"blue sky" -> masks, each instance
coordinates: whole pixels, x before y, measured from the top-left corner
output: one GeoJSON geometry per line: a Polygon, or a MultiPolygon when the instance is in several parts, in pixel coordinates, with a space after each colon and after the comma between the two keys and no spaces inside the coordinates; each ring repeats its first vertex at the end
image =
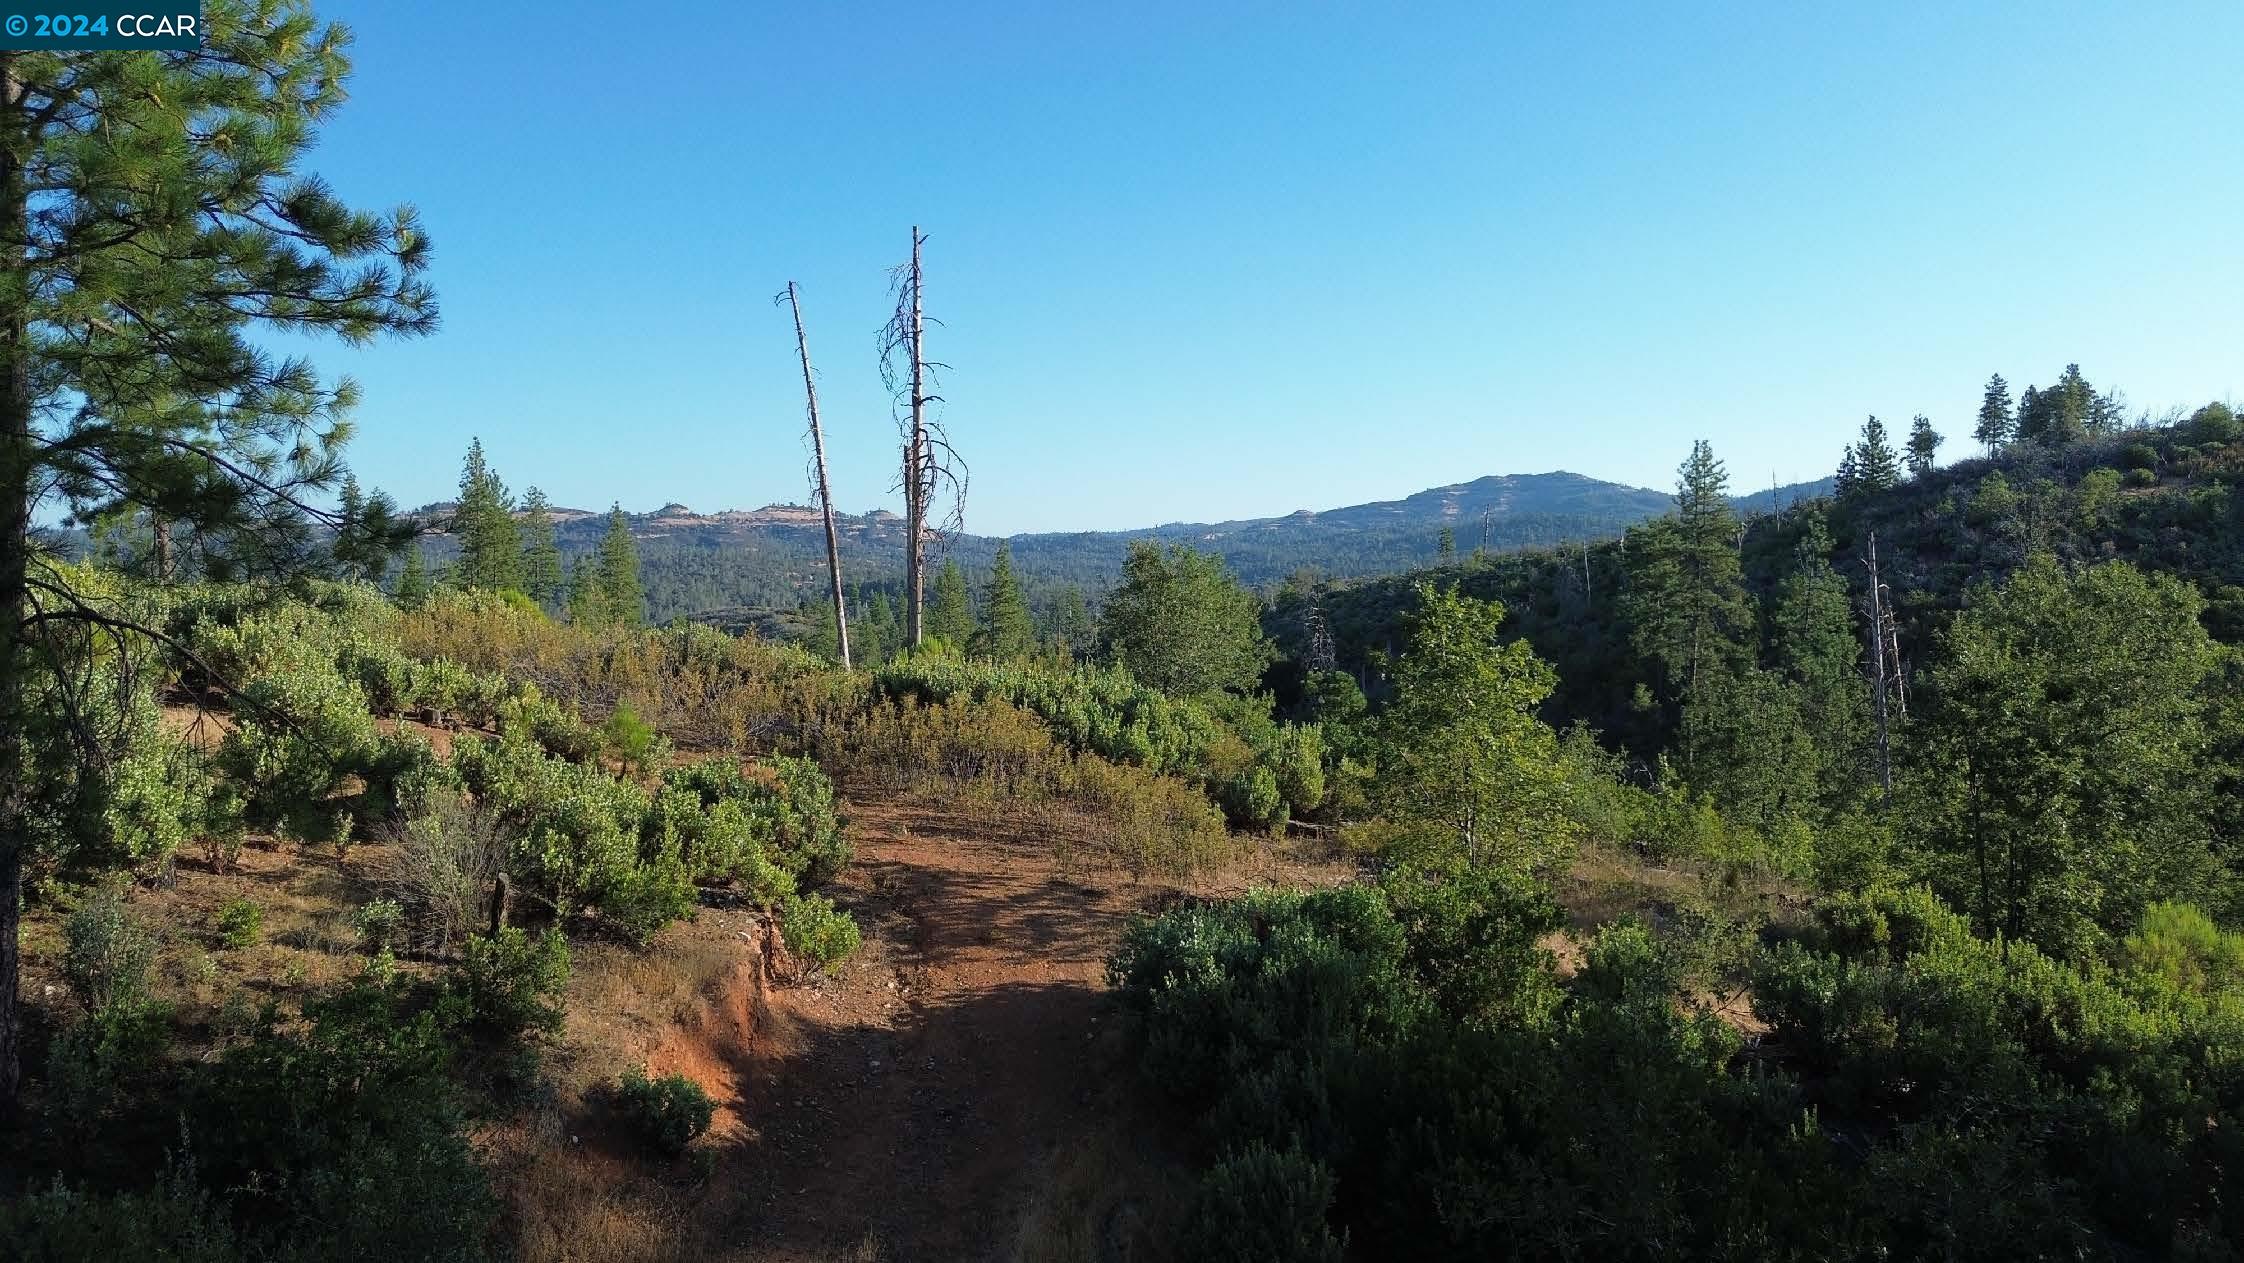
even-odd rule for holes
{"type": "Polygon", "coordinates": [[[1741,489],[1825,475],[1863,415],[1931,414],[1961,456],[1983,379],[2046,383],[2070,360],[2146,408],[2235,396],[2244,385],[2244,5],[1607,6],[1603,5],[476,3],[335,0],[320,9],[355,28],[357,78],[310,165],[360,204],[418,203],[433,235],[445,326],[433,339],[318,356],[367,388],[354,460],[364,479],[412,505],[450,494],[469,434],[480,434],[502,474],[568,505],[743,507],[805,498],[801,388],[787,316],[769,300],[790,278],[802,284],[841,508],[893,505],[893,429],[874,354],[912,224],[927,230],[930,356],[949,363],[947,424],[973,467],[968,528],[992,534],[1254,516],[1386,498],[1486,474],[1562,469],[1663,488],[1694,437],[1710,438],[1741,489]]]}

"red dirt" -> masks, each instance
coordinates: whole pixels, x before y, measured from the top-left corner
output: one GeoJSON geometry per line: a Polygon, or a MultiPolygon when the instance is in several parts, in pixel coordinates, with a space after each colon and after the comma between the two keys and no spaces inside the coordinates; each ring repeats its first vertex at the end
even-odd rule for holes
{"type": "MultiPolygon", "coordinates": [[[[721,1042],[691,1056],[673,1040],[664,1056],[732,1101],[744,1130],[723,1152],[694,1217],[713,1258],[820,1261],[844,1254],[893,1260],[992,1258],[1018,1254],[1024,1207],[1048,1195],[1054,1162],[1138,1108],[1117,1024],[1103,998],[1103,960],[1131,914],[1174,901],[1184,892],[1174,886],[1063,870],[1040,845],[993,839],[985,826],[930,810],[875,803],[850,806],[857,859],[832,893],[866,929],[866,947],[833,976],[773,991],[744,1062],[721,1042]]],[[[1337,869],[1289,868],[1264,878],[1327,884],[1343,877],[1337,869]]]]}

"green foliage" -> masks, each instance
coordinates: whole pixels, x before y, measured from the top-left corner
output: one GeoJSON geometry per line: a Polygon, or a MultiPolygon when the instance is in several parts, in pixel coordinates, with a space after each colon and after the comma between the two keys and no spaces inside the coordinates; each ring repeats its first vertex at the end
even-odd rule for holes
{"type": "Polygon", "coordinates": [[[559,1034],[564,1016],[563,998],[570,972],[570,952],[561,932],[550,928],[535,936],[516,926],[504,926],[494,935],[477,935],[467,938],[461,970],[468,1015],[474,1030],[496,1043],[511,1043],[530,1033],[559,1034]]]}
{"type": "Polygon", "coordinates": [[[1958,906],[1969,908],[1982,931],[2036,943],[2053,954],[2076,956],[2093,948],[2104,932],[2124,933],[2158,899],[2205,899],[2225,880],[2207,842],[2206,819],[2214,770],[2206,761],[2205,686],[2218,658],[2197,617],[2203,606],[2192,591],[2119,562],[2068,573],[2046,557],[2030,564],[2000,589],[1985,591],[1955,623],[1921,696],[1924,717],[1910,737],[1907,820],[1913,870],[1958,906]]]}
{"type": "Polygon", "coordinates": [[[170,1171],[147,1192],[101,1194],[72,1188],[61,1181],[0,1202],[0,1238],[10,1242],[10,1257],[18,1263],[89,1263],[96,1260],[143,1260],[167,1263],[240,1263],[246,1256],[220,1206],[194,1184],[190,1173],[170,1171]]]}
{"type": "Polygon", "coordinates": [[[146,926],[127,908],[121,895],[113,888],[105,888],[89,896],[64,922],[65,947],[62,965],[64,975],[87,1014],[95,1016],[143,1007],[148,1001],[148,981],[156,943],[146,926]]]}
{"type": "Polygon", "coordinates": [[[831,967],[855,952],[860,945],[860,932],[853,919],[823,896],[814,894],[805,896],[788,896],[781,905],[780,924],[782,935],[790,951],[823,967],[831,967]]]}
{"type": "Polygon", "coordinates": [[[2244,436],[2244,423],[2226,403],[2214,402],[2195,411],[2187,421],[2189,441],[2199,446],[2234,443],[2244,436]]]}
{"type": "Polygon", "coordinates": [[[639,1070],[626,1070],[615,1087],[613,1098],[624,1123],[648,1146],[658,1152],[673,1157],[684,1153],[694,1140],[707,1131],[714,1115],[714,1106],[704,1090],[690,1078],[674,1073],[653,1080],[639,1070]]]}
{"type": "Polygon", "coordinates": [[[1385,817],[1424,834],[1418,845],[1474,863],[1537,871],[1561,860],[1571,839],[1570,799],[1556,736],[1535,714],[1555,683],[1554,673],[1522,643],[1498,644],[1502,607],[1462,596],[1454,589],[1422,585],[1408,648],[1394,668],[1391,699],[1379,718],[1379,774],[1374,793],[1385,817]]]}
{"type": "Polygon", "coordinates": [[[263,941],[264,912],[261,906],[251,899],[236,896],[223,903],[213,917],[212,926],[221,946],[234,949],[243,949],[257,945],[263,941]]]}
{"type": "Polygon", "coordinates": [[[1320,1163],[1295,1151],[1278,1152],[1257,1141],[1217,1162],[1202,1179],[1179,1236],[1179,1247],[1184,1257],[1228,1263],[1339,1263],[1344,1257],[1344,1242],[1333,1235],[1325,1219],[1336,1187],[1333,1175],[1320,1163]]]}
{"type": "Polygon", "coordinates": [[[513,515],[514,503],[503,482],[488,464],[479,438],[473,439],[463,465],[458,500],[449,529],[460,542],[460,557],[451,577],[458,586],[492,591],[521,590],[525,581],[522,537],[513,515]]]}
{"type": "Polygon", "coordinates": [[[463,1116],[448,1071],[454,1060],[449,1016],[404,982],[363,980],[308,1006],[301,1031],[285,1031],[268,1017],[252,1037],[196,1072],[188,1086],[184,1129],[202,1186],[229,1194],[235,1225],[295,1257],[463,1260],[488,1258],[496,1217],[496,1203],[465,1135],[463,1116]]]}
{"type": "Polygon", "coordinates": [[[1104,603],[1100,625],[1104,653],[1146,686],[1178,698],[1217,691],[1252,692],[1274,653],[1259,628],[1259,603],[1231,574],[1220,556],[1201,553],[1181,544],[1164,551],[1149,542],[1133,543],[1122,567],[1122,581],[1104,603]]]}
{"type": "Polygon", "coordinates": [[[560,553],[548,504],[543,492],[535,486],[528,488],[523,500],[520,530],[523,546],[523,592],[542,607],[553,608],[563,599],[566,586],[560,553]]]}
{"type": "Polygon", "coordinates": [[[924,635],[955,651],[963,651],[968,648],[975,629],[969,587],[964,573],[954,558],[946,558],[934,581],[924,616],[923,629],[924,635]]]}
{"type": "Polygon", "coordinates": [[[1013,569],[1009,544],[1000,541],[982,597],[980,626],[973,633],[970,644],[975,656],[1007,660],[1029,656],[1036,649],[1036,635],[1028,607],[1013,569]]]}
{"type": "Polygon", "coordinates": [[[372,953],[388,952],[401,943],[406,924],[406,910],[399,901],[389,898],[377,898],[360,906],[353,915],[353,924],[363,945],[372,953]]]}
{"type": "Polygon", "coordinates": [[[619,702],[599,731],[601,743],[607,752],[628,768],[641,773],[652,770],[663,745],[652,727],[643,720],[627,702],[619,702]]]}

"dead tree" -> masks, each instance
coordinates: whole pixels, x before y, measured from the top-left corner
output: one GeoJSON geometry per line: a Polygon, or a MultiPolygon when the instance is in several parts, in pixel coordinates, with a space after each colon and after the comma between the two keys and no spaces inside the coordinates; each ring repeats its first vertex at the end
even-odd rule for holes
{"type": "Polygon", "coordinates": [[[798,343],[798,352],[805,384],[810,437],[812,442],[814,483],[823,518],[840,662],[846,671],[852,666],[836,527],[814,379],[800,307],[797,284],[790,280],[784,293],[775,297],[775,303],[783,297],[791,309],[798,343]]]}
{"type": "Polygon", "coordinates": [[[1870,653],[1873,677],[1872,696],[1876,726],[1876,737],[1882,795],[1890,799],[1892,788],[1890,729],[1893,718],[1906,719],[1906,694],[1898,641],[1898,625],[1893,613],[1890,589],[1883,582],[1878,563],[1875,533],[1871,533],[1864,562],[1869,576],[1867,599],[1869,619],[1870,653]]]}
{"type": "Polygon", "coordinates": [[[939,420],[930,411],[928,405],[943,402],[942,396],[929,393],[929,385],[946,366],[925,356],[922,249],[927,238],[913,227],[910,260],[892,273],[897,305],[880,339],[882,375],[892,394],[903,452],[899,487],[906,501],[906,549],[907,633],[911,646],[921,645],[924,632],[924,594],[927,544],[962,529],[967,473],[939,420]],[[946,502],[939,524],[934,515],[939,498],[946,502]]]}

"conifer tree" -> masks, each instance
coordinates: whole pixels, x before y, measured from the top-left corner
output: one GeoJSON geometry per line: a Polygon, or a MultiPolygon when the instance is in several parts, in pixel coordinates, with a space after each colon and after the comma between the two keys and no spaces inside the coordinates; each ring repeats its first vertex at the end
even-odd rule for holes
{"type": "Polygon", "coordinates": [[[1816,777],[1826,808],[1837,808],[1858,787],[1867,702],[1862,680],[1861,649],[1846,581],[1829,563],[1832,542],[1821,513],[1810,513],[1795,549],[1792,569],[1779,586],[1771,620],[1773,661],[1796,694],[1798,714],[1817,755],[1816,777]]]}
{"type": "Polygon", "coordinates": [[[1973,436],[1991,456],[2001,451],[2011,440],[2015,431],[2015,420],[2007,384],[2000,374],[1994,374],[1985,388],[1973,436]]]}
{"type": "Polygon", "coordinates": [[[1445,525],[1439,529],[1437,536],[1437,564],[1444,566],[1454,565],[1457,555],[1455,530],[1451,527],[1445,525]]]}
{"type": "Polygon", "coordinates": [[[550,608],[559,604],[566,595],[566,583],[554,526],[545,494],[534,485],[525,492],[522,511],[521,532],[523,543],[523,591],[533,599],[550,608]]]}
{"type": "Polygon", "coordinates": [[[981,656],[1002,660],[1026,657],[1034,652],[1036,639],[1030,613],[1013,570],[1009,542],[999,541],[990,577],[983,591],[981,624],[974,638],[974,652],[981,656]]]}
{"type": "Polygon", "coordinates": [[[583,627],[599,627],[607,623],[607,611],[598,578],[598,565],[596,557],[589,555],[580,555],[570,572],[566,605],[571,623],[583,627]]]}
{"type": "Polygon", "coordinates": [[[405,552],[405,561],[392,597],[400,607],[407,610],[417,610],[425,603],[430,593],[430,585],[422,547],[417,539],[408,543],[405,552]]]}
{"type": "Polygon", "coordinates": [[[947,646],[963,651],[973,635],[974,625],[969,587],[965,576],[953,559],[947,559],[937,577],[924,624],[924,634],[939,639],[947,646]]]}
{"type": "Polygon", "coordinates": [[[2019,442],[2045,444],[2050,442],[2052,425],[2051,409],[2039,390],[2030,384],[2019,397],[2014,428],[2014,439],[2019,442]]]}
{"type": "Polygon", "coordinates": [[[1859,494],[1869,495],[1885,492],[1900,482],[1900,463],[1882,422],[1873,414],[1867,418],[1854,451],[1856,466],[1855,490],[1859,494]]]}
{"type": "Polygon", "coordinates": [[[1686,759],[1690,758],[1693,733],[1723,681],[1747,665],[1754,622],[1737,551],[1738,522],[1726,496],[1726,470],[1702,439],[1679,469],[1676,514],[1628,532],[1626,551],[1631,571],[1625,605],[1637,651],[1659,674],[1670,711],[1677,713],[1686,759]]]}
{"type": "Polygon", "coordinates": [[[406,538],[401,534],[394,503],[387,494],[377,491],[370,496],[363,494],[354,476],[346,475],[339,499],[338,514],[330,549],[338,575],[377,584],[382,582],[394,553],[400,550],[406,538]]]}
{"type": "Polygon", "coordinates": [[[598,549],[596,580],[601,624],[635,628],[644,625],[646,619],[645,600],[640,577],[638,559],[628,520],[618,504],[612,507],[607,531],[598,549]]]}
{"type": "Polygon", "coordinates": [[[1238,582],[1218,555],[1175,544],[1165,550],[1147,540],[1130,544],[1119,584],[1102,606],[1099,628],[1103,652],[1147,686],[1178,696],[1217,692],[1247,693],[1255,688],[1274,653],[1260,626],[1261,602],[1238,582]]]}
{"type": "Polygon", "coordinates": [[[1907,443],[1906,465],[1912,478],[1921,478],[1933,471],[1936,466],[1936,451],[1945,439],[1934,430],[1928,418],[1919,413],[1913,419],[1911,431],[1907,443]]]}
{"type": "Polygon", "coordinates": [[[41,713],[32,698],[41,674],[86,668],[79,631],[125,621],[53,569],[32,575],[30,523],[44,511],[85,519],[133,506],[146,511],[163,532],[194,538],[204,575],[295,570],[308,558],[311,526],[336,524],[317,504],[338,483],[356,387],[323,379],[304,358],[272,356],[253,340],[263,330],[336,335],[352,343],[434,329],[435,298],[422,277],[428,246],[411,211],[353,212],[299,165],[319,124],[344,98],[347,34],[294,3],[204,0],[201,46],[186,51],[0,51],[0,439],[0,1111],[17,1097],[20,883],[32,801],[27,775],[32,744],[53,737],[98,760],[104,736],[41,713]]]}
{"type": "Polygon", "coordinates": [[[488,465],[480,439],[473,439],[463,465],[458,502],[451,527],[460,544],[460,556],[453,572],[460,587],[497,591],[524,588],[522,537],[513,516],[513,503],[501,479],[488,465]]]}
{"type": "Polygon", "coordinates": [[[1071,584],[1062,590],[1048,611],[1044,637],[1048,645],[1057,653],[1073,658],[1083,658],[1094,644],[1096,635],[1092,619],[1081,589],[1071,584]]]}

